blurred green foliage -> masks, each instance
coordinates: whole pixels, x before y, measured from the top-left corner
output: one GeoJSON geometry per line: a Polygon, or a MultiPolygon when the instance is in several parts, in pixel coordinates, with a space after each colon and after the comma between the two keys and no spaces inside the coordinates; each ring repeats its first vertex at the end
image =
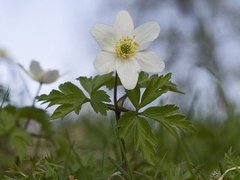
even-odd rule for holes
{"type": "MultiPolygon", "coordinates": [[[[113,176],[114,172],[119,171],[115,164],[120,164],[119,153],[115,131],[115,125],[111,118],[107,119],[103,119],[98,117],[91,118],[87,115],[82,117],[81,120],[73,120],[67,119],[59,123],[55,123],[51,124],[45,119],[47,115],[43,110],[29,108],[31,107],[17,108],[9,106],[0,110],[1,125],[0,123],[0,150],[1,158],[0,165],[1,179],[84,179],[88,180],[95,179],[122,179],[117,176],[113,176]],[[41,123],[43,128],[41,134],[34,136],[26,132],[18,126],[13,125],[20,124],[28,118],[26,114],[35,114],[32,118],[41,123]],[[39,148],[36,155],[36,149],[37,145],[39,148]],[[18,156],[19,162],[15,163],[18,156]],[[115,163],[111,160],[115,159],[115,163]]],[[[156,141],[157,151],[154,155],[154,159],[157,163],[153,166],[143,159],[141,155],[134,147],[133,138],[126,137],[127,154],[134,174],[135,179],[216,179],[226,170],[240,165],[240,144],[239,139],[240,133],[239,128],[240,126],[239,115],[235,115],[221,123],[216,123],[213,118],[203,119],[192,119],[197,132],[188,134],[182,133],[181,138],[177,138],[170,133],[164,128],[158,128],[153,132],[160,140],[156,141]]],[[[238,179],[240,176],[239,170],[226,173],[226,179],[238,179]]],[[[150,124],[153,126],[160,126],[157,124],[150,124]]]]}
{"type": "MultiPolygon", "coordinates": [[[[113,116],[106,118],[95,116],[91,113],[82,114],[79,119],[73,119],[68,115],[64,120],[49,122],[50,117],[46,111],[33,107],[16,107],[12,105],[7,101],[8,93],[2,90],[2,105],[0,109],[0,179],[40,179],[47,179],[51,180],[66,179],[72,180],[77,179],[89,180],[122,179],[122,173],[126,178],[131,179],[121,167],[120,151],[116,134],[116,123],[113,116]],[[39,131],[30,131],[25,129],[24,124],[30,119],[41,126],[39,131]]],[[[240,166],[240,144],[239,140],[240,134],[240,115],[232,113],[225,121],[221,122],[214,117],[202,118],[197,119],[191,118],[191,111],[188,118],[193,124],[195,131],[192,132],[186,131],[179,132],[178,125],[182,130],[186,126],[188,131],[191,125],[188,121],[183,121],[178,117],[186,118],[177,112],[178,108],[173,105],[168,105],[157,107],[151,107],[139,112],[130,111],[123,116],[119,128],[123,125],[130,128],[122,129],[119,134],[125,138],[127,154],[134,178],[138,180],[167,179],[173,180],[178,179],[217,179],[225,172],[229,169],[240,166]],[[146,117],[155,120],[153,121],[146,121],[146,117]],[[129,119],[128,114],[135,117],[129,119]],[[155,150],[150,150],[153,146],[155,150]]],[[[59,96],[65,98],[69,96],[75,98],[70,95],[80,91],[75,85],[68,83],[60,85],[61,92],[53,91],[59,96]]],[[[131,102],[138,111],[141,107],[141,99],[138,86],[133,90],[127,92],[131,102]]],[[[100,91],[97,87],[93,87],[86,78],[79,79],[83,83],[90,98],[96,92],[100,91]]],[[[224,179],[240,179],[240,171],[236,169],[226,173],[224,179]]],[[[151,97],[155,98],[165,92],[156,91],[156,94],[151,93],[151,97]]],[[[147,82],[146,77],[141,76],[140,83],[143,86],[147,82]]],[[[167,89],[175,91],[174,86],[168,83],[167,89]]],[[[70,108],[74,108],[75,101],[63,101],[74,105],[70,108]]],[[[54,98],[55,104],[62,102],[54,98]]],[[[154,84],[156,76],[150,80],[154,84]]],[[[98,79],[100,84],[107,82],[98,79]]],[[[166,80],[167,83],[169,76],[163,76],[166,80]]],[[[157,85],[152,85],[153,90],[157,85]]],[[[162,84],[157,83],[159,87],[162,84]]]]}

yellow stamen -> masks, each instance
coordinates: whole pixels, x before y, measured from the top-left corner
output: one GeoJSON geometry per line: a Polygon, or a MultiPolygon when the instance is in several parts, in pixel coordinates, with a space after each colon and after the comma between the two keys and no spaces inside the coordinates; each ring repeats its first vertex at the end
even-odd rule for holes
{"type": "Polygon", "coordinates": [[[137,42],[135,42],[133,38],[129,38],[128,36],[124,37],[123,37],[117,41],[115,46],[115,50],[117,57],[119,57],[121,59],[128,59],[134,56],[136,52],[138,46],[139,46],[137,42]]]}

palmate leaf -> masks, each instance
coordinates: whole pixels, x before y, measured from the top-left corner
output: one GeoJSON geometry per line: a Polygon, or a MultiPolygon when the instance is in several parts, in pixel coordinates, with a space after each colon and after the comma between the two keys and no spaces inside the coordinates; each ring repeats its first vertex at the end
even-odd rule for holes
{"type": "Polygon", "coordinates": [[[99,90],[101,87],[106,86],[107,83],[112,80],[112,73],[88,78],[86,77],[79,77],[78,79],[84,89],[89,95],[89,97],[86,97],[82,90],[71,82],[67,82],[59,86],[59,90],[55,90],[51,91],[49,95],[44,94],[36,98],[43,103],[48,103],[48,107],[55,105],[59,106],[55,109],[55,110],[51,117],[51,119],[63,118],[65,116],[70,113],[74,111],[77,115],[81,109],[82,105],[87,102],[91,102],[90,103],[96,113],[101,113],[102,115],[106,115],[108,109],[105,103],[110,102],[110,98],[106,93],[105,91],[101,90],[99,90]]]}
{"type": "Polygon", "coordinates": [[[151,77],[147,84],[147,86],[142,96],[141,101],[139,107],[141,108],[152,102],[157,98],[168,91],[179,92],[174,84],[170,81],[171,77],[171,73],[168,73],[168,74],[160,76],[154,75],[151,77]]]}
{"type": "Polygon", "coordinates": [[[138,85],[132,90],[126,90],[127,95],[130,100],[136,109],[140,108],[139,107],[139,105],[141,94],[139,85],[138,85]]]}
{"type": "Polygon", "coordinates": [[[149,163],[153,164],[154,162],[154,157],[156,141],[151,128],[147,120],[137,115],[136,112],[126,112],[120,119],[118,124],[120,137],[124,138],[130,133],[132,133],[135,147],[140,150],[142,154],[144,159],[146,159],[149,163]]]}
{"type": "Polygon", "coordinates": [[[99,91],[94,91],[91,95],[91,100],[90,102],[93,108],[96,113],[100,112],[102,115],[106,115],[108,108],[106,104],[105,103],[105,102],[109,102],[111,101],[109,97],[106,93],[106,92],[102,90],[97,90],[99,91]]]}
{"type": "Polygon", "coordinates": [[[107,95],[105,91],[101,90],[99,90],[101,87],[106,86],[111,80],[112,82],[112,73],[108,73],[110,74],[107,74],[99,76],[95,76],[94,78],[90,77],[91,78],[83,77],[79,77],[78,79],[80,82],[82,86],[89,95],[90,98],[89,99],[91,105],[96,113],[98,113],[98,112],[103,115],[106,115],[108,110],[108,109],[105,103],[111,101],[109,96],[107,95]]]}
{"type": "Polygon", "coordinates": [[[150,79],[149,78],[149,74],[146,73],[142,71],[139,73],[138,83],[140,87],[146,87],[148,82],[150,79]]]}
{"type": "Polygon", "coordinates": [[[194,131],[194,127],[192,125],[190,121],[186,120],[185,116],[181,114],[178,113],[178,107],[174,105],[164,105],[166,106],[155,107],[151,107],[142,112],[141,114],[146,117],[150,118],[156,121],[166,128],[168,130],[175,135],[177,129],[189,132],[193,132],[194,131]]]}
{"type": "Polygon", "coordinates": [[[38,100],[43,102],[44,103],[49,103],[48,106],[49,107],[54,105],[58,105],[58,106],[54,112],[51,117],[51,119],[63,118],[65,116],[69,113],[73,111],[78,114],[81,108],[82,104],[87,102],[88,100],[85,96],[81,89],[80,90],[77,86],[70,82],[65,82],[67,83],[62,84],[59,86],[59,90],[55,90],[51,91],[49,95],[44,94],[40,96],[37,97],[38,100]]]}
{"type": "Polygon", "coordinates": [[[110,81],[111,81],[113,77],[112,78],[112,73],[107,73],[109,74],[95,76],[94,78],[90,77],[91,78],[84,77],[80,77],[76,79],[79,80],[83,88],[87,91],[89,95],[93,94],[91,93],[97,90],[101,87],[105,85],[106,86],[109,82],[110,81]]]}
{"type": "Polygon", "coordinates": [[[150,78],[148,74],[141,72],[139,76],[139,78],[137,86],[132,90],[125,90],[127,95],[129,99],[136,109],[137,111],[143,107],[149,104],[159,97],[163,94],[169,91],[173,92],[182,93],[177,88],[175,84],[170,81],[171,79],[171,75],[170,73],[165,75],[160,76],[156,75],[152,75],[150,78]],[[140,87],[144,89],[142,96],[141,95],[140,87]]]}
{"type": "Polygon", "coordinates": [[[186,120],[184,115],[178,113],[178,107],[174,105],[164,105],[166,106],[155,107],[151,107],[147,109],[141,113],[130,111],[124,114],[120,119],[118,123],[120,137],[125,138],[129,133],[133,138],[135,147],[140,150],[143,156],[149,163],[154,164],[154,158],[156,142],[155,137],[152,131],[152,129],[148,122],[144,117],[152,119],[158,122],[168,130],[174,135],[176,136],[177,130],[181,130],[189,132],[193,132],[195,130],[190,122],[186,120]]]}

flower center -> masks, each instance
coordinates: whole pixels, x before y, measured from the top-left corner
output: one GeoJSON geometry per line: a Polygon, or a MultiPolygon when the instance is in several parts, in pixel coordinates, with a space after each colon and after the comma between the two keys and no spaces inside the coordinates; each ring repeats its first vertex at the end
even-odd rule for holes
{"type": "Polygon", "coordinates": [[[127,59],[133,57],[135,54],[138,46],[139,46],[137,42],[135,42],[133,38],[129,38],[128,36],[124,37],[123,37],[117,41],[115,46],[115,50],[117,57],[119,57],[121,59],[127,59]]]}

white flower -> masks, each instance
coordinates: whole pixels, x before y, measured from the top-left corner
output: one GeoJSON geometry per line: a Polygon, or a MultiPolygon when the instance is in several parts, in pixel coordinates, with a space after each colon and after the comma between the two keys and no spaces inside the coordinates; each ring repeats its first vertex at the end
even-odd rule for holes
{"type": "Polygon", "coordinates": [[[43,70],[39,62],[33,60],[30,65],[29,70],[28,72],[25,68],[20,65],[20,66],[31,78],[40,83],[47,84],[55,82],[59,77],[59,71],[57,70],[43,70]]]}
{"type": "Polygon", "coordinates": [[[155,73],[163,71],[165,65],[163,61],[154,53],[150,51],[146,51],[151,42],[157,38],[159,34],[160,30],[159,24],[155,22],[149,22],[142,25],[134,29],[134,25],[131,17],[127,11],[120,11],[117,15],[113,27],[102,24],[97,24],[92,28],[91,33],[98,43],[102,50],[97,56],[94,63],[95,68],[101,73],[108,73],[116,70],[123,85],[127,89],[132,89],[136,86],[138,79],[139,73],[140,71],[151,72],[155,72],[155,73]]]}

